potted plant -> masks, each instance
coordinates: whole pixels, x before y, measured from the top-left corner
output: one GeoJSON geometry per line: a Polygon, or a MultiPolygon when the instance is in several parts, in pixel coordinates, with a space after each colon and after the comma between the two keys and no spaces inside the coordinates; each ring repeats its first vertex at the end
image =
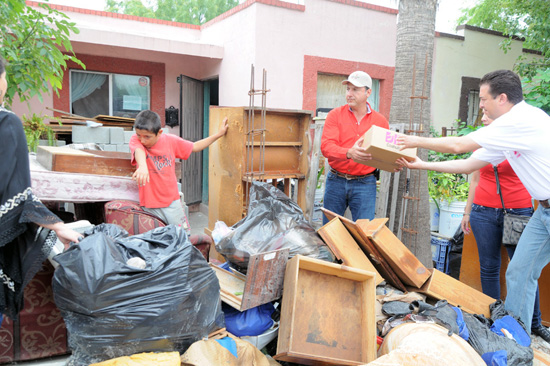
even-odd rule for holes
{"type": "MultiPolygon", "coordinates": [[[[30,117],[26,116],[28,115],[23,115],[23,123],[24,131],[26,136],[28,148],[30,152],[36,152],[40,139],[47,139],[49,146],[56,146],[55,133],[50,126],[44,123],[45,116],[34,114],[30,117]]],[[[53,119],[58,119],[54,117],[53,119]]]]}
{"type": "MultiPolygon", "coordinates": [[[[443,235],[452,237],[456,229],[455,224],[461,221],[468,196],[469,190],[468,176],[465,174],[458,174],[444,173],[433,171],[428,171],[428,189],[432,204],[439,213],[439,232],[443,235]]],[[[428,161],[443,161],[465,159],[469,157],[472,153],[457,154],[445,153],[441,153],[430,151],[428,161]]],[[[457,121],[457,135],[465,135],[477,128],[470,126],[466,126],[464,122],[457,121]]],[[[439,138],[439,135],[432,130],[432,135],[439,138]]],[[[433,230],[435,225],[431,225],[433,230]]]]}

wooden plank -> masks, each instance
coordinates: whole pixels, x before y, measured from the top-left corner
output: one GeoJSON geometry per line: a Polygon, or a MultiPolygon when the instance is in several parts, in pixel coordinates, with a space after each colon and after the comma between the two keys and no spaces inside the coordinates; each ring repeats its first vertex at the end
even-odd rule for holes
{"type": "Polygon", "coordinates": [[[289,197],[291,197],[291,185],[290,178],[284,178],[283,183],[284,181],[284,193],[289,197]]]}
{"type": "Polygon", "coordinates": [[[242,295],[244,294],[245,280],[242,278],[211,263],[210,262],[210,266],[214,271],[219,281],[220,287],[220,296],[222,301],[236,309],[240,310],[242,299],[242,295]]]}
{"type": "Polygon", "coordinates": [[[263,142],[246,143],[246,146],[287,146],[296,147],[300,147],[304,144],[300,141],[289,141],[287,142],[267,142],[261,143],[263,142]]]}
{"type": "Polygon", "coordinates": [[[533,348],[534,354],[534,361],[533,366],[541,366],[545,365],[546,366],[550,366],[550,355],[547,354],[537,349],[533,348]]]}
{"type": "Polygon", "coordinates": [[[129,152],[123,159],[118,155],[123,153],[112,152],[112,157],[107,157],[108,152],[103,152],[105,155],[98,155],[92,150],[83,151],[61,147],[39,146],[37,150],[37,161],[48,170],[62,172],[79,173],[100,175],[123,176],[131,176],[135,171],[135,167],[131,165],[129,152]]]}
{"type": "Polygon", "coordinates": [[[113,121],[122,122],[133,123],[135,122],[135,118],[122,117],[106,115],[95,115],[97,116],[93,117],[95,120],[100,121],[113,121]]]}
{"type": "Polygon", "coordinates": [[[387,218],[382,219],[366,220],[356,220],[357,226],[374,244],[403,283],[420,288],[430,277],[430,272],[416,257],[385,225],[387,218]]]}
{"type": "Polygon", "coordinates": [[[385,171],[380,171],[380,180],[379,191],[377,195],[377,198],[375,212],[375,217],[387,217],[387,212],[389,196],[389,190],[391,181],[392,173],[385,171]]]}
{"type": "Polygon", "coordinates": [[[285,274],[285,282],[278,340],[276,360],[295,362],[306,365],[361,365],[376,359],[376,327],[374,310],[375,294],[375,281],[373,273],[328,262],[297,255],[288,262],[285,274]]]}
{"type": "MultiPolygon", "coordinates": [[[[123,176],[132,176],[136,169],[131,163],[131,153],[94,150],[78,150],[65,147],[39,146],[37,150],[37,160],[42,166],[51,171],[89,174],[98,175],[123,176]]],[[[175,167],[176,177],[180,176],[181,172],[181,162],[176,162],[175,167]]]]}
{"type": "Polygon", "coordinates": [[[220,284],[220,294],[222,301],[240,311],[243,311],[267,303],[280,298],[282,294],[284,272],[288,258],[289,252],[289,248],[279,250],[261,253],[251,256],[246,276],[236,272],[231,272],[221,268],[211,263],[210,265],[216,273],[220,284]]]}
{"type": "Polygon", "coordinates": [[[431,275],[429,280],[419,289],[411,289],[409,290],[419,292],[440,300],[447,300],[451,305],[460,306],[463,310],[473,314],[482,314],[488,318],[490,317],[490,312],[489,305],[496,301],[496,300],[469,286],[435,269],[430,269],[431,275]]]}
{"type": "Polygon", "coordinates": [[[245,285],[240,310],[242,311],[279,299],[282,295],[284,274],[289,255],[290,249],[286,248],[257,254],[250,256],[247,272],[245,285]]]}
{"type": "Polygon", "coordinates": [[[364,232],[358,228],[356,223],[327,209],[321,208],[322,212],[326,215],[329,220],[333,220],[335,218],[339,218],[349,232],[362,249],[383,279],[384,279],[391,285],[402,291],[407,292],[406,288],[397,275],[392,269],[391,267],[375,246],[364,232]]]}
{"type": "Polygon", "coordinates": [[[37,151],[37,160],[42,166],[51,171],[55,170],[57,162],[57,155],[61,153],[67,155],[67,159],[72,156],[75,160],[75,157],[89,158],[95,155],[79,150],[72,149],[55,147],[45,146],[38,146],[37,151]]]}
{"type": "MultiPolygon", "coordinates": [[[[397,209],[398,195],[398,190],[400,178],[400,172],[397,172],[393,173],[393,178],[392,195],[389,222],[389,229],[393,232],[395,224],[395,218],[397,209]]],[[[403,197],[399,197],[400,200],[403,197]]],[[[397,224],[400,225],[400,223],[397,224]]]]}
{"type": "Polygon", "coordinates": [[[375,280],[377,285],[384,281],[384,280],[375,267],[364,253],[355,240],[337,216],[317,231],[335,255],[344,265],[355,268],[361,269],[372,272],[376,274],[375,280]]]}

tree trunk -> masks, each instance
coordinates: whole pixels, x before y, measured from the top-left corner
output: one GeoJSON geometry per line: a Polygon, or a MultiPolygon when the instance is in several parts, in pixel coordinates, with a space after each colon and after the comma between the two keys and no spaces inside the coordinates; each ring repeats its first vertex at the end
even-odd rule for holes
{"type": "MultiPolygon", "coordinates": [[[[397,30],[396,63],[390,119],[390,123],[404,123],[411,131],[406,133],[426,136],[430,129],[430,95],[437,0],[400,0],[397,30]]],[[[429,203],[426,171],[409,171],[405,170],[401,172],[399,188],[399,197],[406,197],[398,200],[394,230],[397,235],[401,231],[401,240],[417,257],[426,267],[432,267],[429,203]]],[[[427,160],[427,150],[419,149],[418,154],[422,160],[427,160]]]]}

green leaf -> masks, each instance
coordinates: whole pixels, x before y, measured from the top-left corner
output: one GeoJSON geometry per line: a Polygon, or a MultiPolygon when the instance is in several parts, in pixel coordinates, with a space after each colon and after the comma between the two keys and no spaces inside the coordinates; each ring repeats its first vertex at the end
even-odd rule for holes
{"type": "Polygon", "coordinates": [[[46,4],[38,2],[37,8],[29,6],[22,0],[4,0],[0,9],[0,53],[8,62],[7,68],[8,90],[4,99],[7,105],[11,105],[16,94],[22,103],[37,95],[42,102],[42,94],[50,93],[50,81],[52,89],[56,94],[61,84],[67,60],[76,61],[69,38],[71,32],[77,32],[78,30],[65,14],[51,8],[46,4]],[[65,49],[66,53],[62,53],[61,46],[65,49]]]}

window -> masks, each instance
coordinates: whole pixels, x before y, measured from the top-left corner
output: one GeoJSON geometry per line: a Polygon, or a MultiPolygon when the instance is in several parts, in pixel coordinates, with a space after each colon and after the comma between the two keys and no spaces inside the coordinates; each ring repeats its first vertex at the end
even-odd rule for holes
{"type": "Polygon", "coordinates": [[[141,110],[150,109],[150,78],[146,76],[117,74],[93,72],[71,70],[70,75],[71,94],[70,98],[71,102],[71,113],[89,118],[99,115],[108,115],[134,118],[141,110]]]}
{"type": "Polygon", "coordinates": [[[467,125],[472,126],[478,125],[481,118],[479,104],[480,100],[479,95],[479,90],[470,90],[468,96],[468,108],[467,125]]]}
{"type": "MultiPolygon", "coordinates": [[[[342,81],[347,79],[348,75],[336,75],[318,74],[317,83],[317,109],[331,109],[346,104],[346,86],[342,85],[342,81]]],[[[368,100],[369,103],[374,110],[379,111],[379,103],[380,81],[376,79],[372,79],[372,92],[368,100]]]]}

